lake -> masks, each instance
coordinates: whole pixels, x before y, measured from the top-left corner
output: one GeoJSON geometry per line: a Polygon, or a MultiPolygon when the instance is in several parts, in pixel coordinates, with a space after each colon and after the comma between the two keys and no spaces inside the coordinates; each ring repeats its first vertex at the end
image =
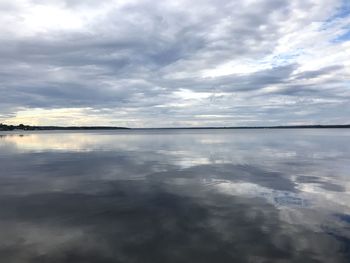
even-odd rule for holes
{"type": "Polygon", "coordinates": [[[0,132],[0,261],[6,263],[48,262],[53,263],[107,263],[111,262],[142,263],[268,262],[349,262],[350,256],[350,129],[283,129],[279,130],[127,130],[105,131],[74,131],[0,132]]]}

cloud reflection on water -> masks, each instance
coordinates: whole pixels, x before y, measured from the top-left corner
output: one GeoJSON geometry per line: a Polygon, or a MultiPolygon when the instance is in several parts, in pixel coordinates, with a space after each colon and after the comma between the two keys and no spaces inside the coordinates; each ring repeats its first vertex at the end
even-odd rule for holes
{"type": "Polygon", "coordinates": [[[162,133],[155,131],[29,133],[22,136],[7,135],[0,138],[0,163],[2,168],[0,176],[0,230],[3,234],[0,240],[0,257],[6,262],[212,262],[345,262],[350,255],[349,245],[350,238],[349,223],[346,219],[350,214],[350,201],[348,175],[350,148],[347,143],[350,132],[339,130],[248,131],[212,130],[208,131],[167,131],[162,133]]]}

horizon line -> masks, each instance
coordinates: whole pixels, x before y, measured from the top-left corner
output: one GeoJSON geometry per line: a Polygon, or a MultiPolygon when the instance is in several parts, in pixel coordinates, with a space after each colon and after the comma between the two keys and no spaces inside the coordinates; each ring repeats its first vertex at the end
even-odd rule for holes
{"type": "Polygon", "coordinates": [[[17,125],[7,125],[0,122],[0,130],[6,130],[6,128],[12,130],[64,130],[77,129],[75,130],[84,129],[96,130],[109,129],[132,129],[136,130],[145,129],[281,129],[304,128],[350,128],[350,124],[318,124],[296,125],[284,125],[262,126],[210,126],[184,127],[186,126],[178,127],[134,127],[136,128],[117,126],[106,126],[102,125],[92,126],[67,126],[45,125],[25,125],[21,124],[17,125]]]}

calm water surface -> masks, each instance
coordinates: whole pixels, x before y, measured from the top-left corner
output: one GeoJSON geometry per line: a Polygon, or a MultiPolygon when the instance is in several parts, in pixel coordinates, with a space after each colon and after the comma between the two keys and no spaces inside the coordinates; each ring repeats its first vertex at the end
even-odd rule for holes
{"type": "Polygon", "coordinates": [[[305,130],[202,130],[58,132],[46,132],[0,133],[0,262],[9,263],[45,262],[56,263],[105,263],[116,262],[145,263],[267,262],[350,262],[350,130],[344,129],[305,130]]]}

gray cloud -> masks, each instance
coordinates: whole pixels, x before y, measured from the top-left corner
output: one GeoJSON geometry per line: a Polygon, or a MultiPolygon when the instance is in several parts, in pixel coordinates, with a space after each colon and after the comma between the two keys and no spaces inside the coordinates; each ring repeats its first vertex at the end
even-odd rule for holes
{"type": "MultiPolygon", "coordinates": [[[[311,100],[342,96],[343,100],[334,101],[329,105],[342,123],[349,121],[347,115],[341,114],[339,108],[350,96],[345,79],[350,76],[342,60],[331,60],[326,66],[311,67],[301,53],[326,51],[330,54],[332,46],[319,50],[304,40],[305,47],[280,51],[285,47],[278,44],[291,34],[296,38],[305,38],[302,30],[312,22],[329,19],[336,12],[323,13],[322,7],[329,6],[335,10],[338,6],[325,0],[320,3],[311,0],[289,3],[281,0],[253,2],[211,1],[171,2],[137,1],[119,4],[109,1],[28,1],[27,5],[14,1],[6,1],[1,4],[0,13],[4,15],[1,22],[8,24],[8,28],[0,35],[0,105],[1,113],[9,112],[15,114],[21,109],[29,110],[33,108],[52,109],[77,107],[93,109],[97,111],[108,108],[112,111],[129,112],[129,118],[138,119],[140,127],[144,125],[143,120],[155,118],[164,121],[164,126],[172,125],[167,120],[181,121],[189,125],[198,125],[194,117],[206,108],[204,115],[226,114],[228,123],[233,125],[249,123],[254,120],[258,124],[265,124],[274,114],[282,124],[301,121],[311,123],[319,121],[312,118],[299,120],[294,111],[288,111],[288,107],[284,107],[285,115],[281,118],[279,112],[270,110],[268,115],[261,114],[264,110],[262,103],[272,110],[276,101],[283,107],[283,101],[300,97],[311,100]],[[40,18],[40,14],[33,18],[31,14],[43,7],[62,12],[62,24],[54,20],[45,22],[49,17],[40,18]],[[63,18],[72,14],[79,18],[81,25],[65,26],[63,18]],[[226,63],[236,67],[232,72],[221,73],[220,67],[226,63]],[[245,115],[244,108],[251,107],[251,119],[240,119],[238,115],[245,115]],[[304,18],[296,18],[295,11],[310,15],[304,18]],[[214,70],[219,75],[205,76],[206,70],[214,70]],[[181,96],[183,91],[192,93],[191,97],[181,96]],[[253,68],[248,72],[241,71],[241,67],[253,68]],[[232,105],[236,107],[234,111],[227,111],[232,105]],[[201,97],[201,93],[207,93],[207,97],[201,97]]],[[[320,45],[328,45],[327,38],[322,35],[320,45]]],[[[205,125],[213,121],[203,116],[201,123],[205,125]]],[[[332,122],[336,119],[323,119],[322,123],[332,122]]],[[[110,115],[109,122],[118,116],[110,115]]],[[[320,108],[312,108],[317,112],[321,113],[320,108]]],[[[297,108],[304,110],[301,103],[297,108]]],[[[151,126],[157,125],[152,121],[151,126]]]]}

